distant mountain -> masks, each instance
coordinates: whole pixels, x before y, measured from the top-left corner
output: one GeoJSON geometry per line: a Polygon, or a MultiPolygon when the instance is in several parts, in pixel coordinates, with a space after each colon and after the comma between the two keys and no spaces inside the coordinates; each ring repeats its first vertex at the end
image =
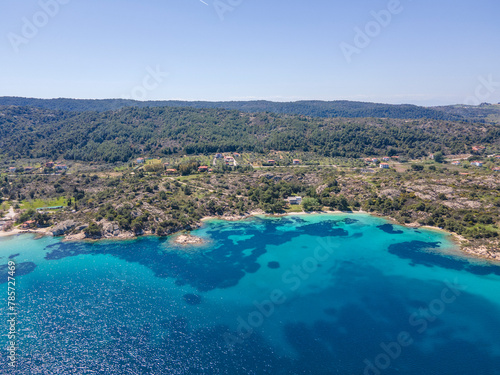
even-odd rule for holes
{"type": "Polygon", "coordinates": [[[308,101],[286,102],[252,101],[211,102],[201,101],[138,101],[122,99],[106,99],[98,100],[76,99],[40,99],[16,97],[0,97],[0,106],[26,106],[46,109],[79,112],[85,112],[90,111],[101,112],[131,107],[186,107],[202,109],[215,109],[237,110],[242,112],[253,113],[269,112],[278,114],[301,115],[314,117],[331,118],[335,117],[356,118],[372,117],[379,118],[412,119],[457,120],[471,119],[458,112],[443,108],[437,109],[406,104],[396,105],[348,101],[308,101]]]}

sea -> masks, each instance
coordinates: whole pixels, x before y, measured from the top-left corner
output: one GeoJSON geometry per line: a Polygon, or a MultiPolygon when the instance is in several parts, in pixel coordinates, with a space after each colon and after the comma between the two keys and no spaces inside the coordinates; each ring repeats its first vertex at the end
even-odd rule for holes
{"type": "Polygon", "coordinates": [[[442,231],[398,226],[385,219],[364,214],[346,214],[293,215],[280,217],[258,216],[239,221],[208,220],[192,234],[205,240],[202,245],[177,245],[174,237],[142,237],[134,240],[85,242],[64,242],[60,238],[19,235],[0,239],[0,374],[114,374],[312,374],[375,375],[388,374],[491,375],[500,374],[500,265],[462,255],[451,236],[442,231]]]}

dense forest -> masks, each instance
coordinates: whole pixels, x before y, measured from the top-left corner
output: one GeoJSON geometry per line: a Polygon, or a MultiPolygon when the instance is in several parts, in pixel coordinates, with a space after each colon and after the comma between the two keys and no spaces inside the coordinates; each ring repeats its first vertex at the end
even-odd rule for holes
{"type": "Polygon", "coordinates": [[[498,144],[500,140],[500,126],[495,124],[479,124],[423,119],[407,120],[363,118],[315,118],[267,113],[250,114],[232,110],[165,107],[151,108],[126,108],[114,111],[100,112],[77,112],[49,110],[27,107],[6,106],[0,108],[0,157],[5,159],[34,158],[78,160],[82,161],[125,162],[140,155],[159,156],[175,153],[196,154],[237,151],[264,152],[268,150],[295,151],[311,151],[325,156],[354,158],[377,155],[404,155],[415,158],[427,155],[431,152],[458,153],[467,151],[475,144],[498,144]]]}
{"type": "Polygon", "coordinates": [[[28,106],[46,109],[81,112],[92,111],[102,112],[130,107],[186,107],[202,109],[217,109],[236,110],[249,113],[269,112],[279,114],[301,115],[327,118],[331,117],[362,118],[370,117],[383,118],[416,119],[423,118],[441,120],[477,120],[484,121],[487,117],[479,107],[443,107],[429,108],[406,104],[396,105],[348,101],[308,101],[286,102],[254,101],[208,102],[195,101],[191,102],[185,101],[138,101],[123,99],[88,100],[76,99],[42,99],[11,97],[0,97],[0,106],[28,106]]]}

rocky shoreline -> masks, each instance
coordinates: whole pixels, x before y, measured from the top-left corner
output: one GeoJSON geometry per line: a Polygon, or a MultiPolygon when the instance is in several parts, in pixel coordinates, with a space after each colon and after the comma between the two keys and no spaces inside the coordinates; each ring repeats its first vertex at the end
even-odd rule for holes
{"type": "MultiPolygon", "coordinates": [[[[103,223],[103,229],[101,237],[97,238],[91,238],[87,237],[83,230],[88,226],[69,219],[52,227],[40,229],[13,229],[7,232],[0,232],[0,237],[3,237],[20,234],[36,234],[40,236],[45,236],[64,237],[63,241],[103,240],[107,239],[116,240],[131,240],[146,235],[155,235],[154,233],[146,232],[139,234],[134,233],[130,231],[122,231],[117,224],[108,222],[103,223]]],[[[369,213],[362,211],[357,212],[358,213],[373,215],[392,221],[395,225],[399,225],[411,228],[423,228],[431,230],[436,230],[451,235],[454,241],[462,252],[466,255],[490,261],[500,261],[500,249],[493,251],[485,245],[480,245],[476,246],[467,239],[455,233],[446,231],[438,227],[424,226],[418,223],[401,224],[393,218],[369,213]]],[[[209,216],[202,218],[196,227],[200,227],[204,221],[217,219],[229,221],[237,221],[260,215],[267,215],[261,210],[257,210],[241,215],[215,216],[209,216]]],[[[174,236],[174,243],[185,246],[200,245],[206,243],[203,239],[187,233],[178,235],[172,233],[168,236],[174,236]]],[[[277,214],[272,216],[304,215],[311,214],[330,214],[343,213],[339,211],[321,211],[323,212],[304,213],[304,212],[277,214]]],[[[176,233],[182,232],[186,230],[182,230],[176,233]]]]}

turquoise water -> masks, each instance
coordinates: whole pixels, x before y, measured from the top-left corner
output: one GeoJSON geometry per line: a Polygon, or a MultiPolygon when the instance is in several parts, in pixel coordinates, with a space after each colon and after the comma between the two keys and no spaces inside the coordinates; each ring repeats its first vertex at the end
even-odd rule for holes
{"type": "MultiPolygon", "coordinates": [[[[7,349],[0,352],[0,374],[489,374],[500,374],[500,267],[461,256],[447,235],[440,232],[394,226],[382,219],[362,214],[302,215],[273,218],[258,217],[239,222],[211,221],[193,233],[206,239],[208,244],[198,247],[180,247],[170,239],[151,237],[131,241],[65,242],[52,238],[35,239],[28,235],[0,239],[0,267],[3,295],[0,304],[3,331],[7,333],[7,262],[16,261],[18,360],[15,372],[8,366],[7,349]]],[[[7,347],[7,338],[2,335],[2,349],[7,347]]]]}

